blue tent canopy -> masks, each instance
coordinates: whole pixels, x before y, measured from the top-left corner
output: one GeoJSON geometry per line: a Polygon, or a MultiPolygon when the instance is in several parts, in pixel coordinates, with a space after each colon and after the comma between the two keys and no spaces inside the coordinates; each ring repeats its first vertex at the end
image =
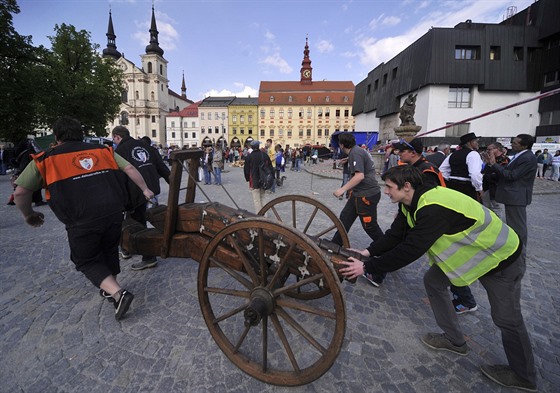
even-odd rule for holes
{"type": "MultiPolygon", "coordinates": [[[[361,146],[365,144],[368,148],[368,150],[372,150],[375,145],[376,145],[378,141],[378,137],[379,133],[376,131],[355,131],[351,132],[354,136],[356,140],[356,145],[361,146]]],[[[333,133],[331,137],[331,146],[336,150],[339,148],[338,137],[340,134],[345,133],[342,131],[338,131],[333,133]]]]}

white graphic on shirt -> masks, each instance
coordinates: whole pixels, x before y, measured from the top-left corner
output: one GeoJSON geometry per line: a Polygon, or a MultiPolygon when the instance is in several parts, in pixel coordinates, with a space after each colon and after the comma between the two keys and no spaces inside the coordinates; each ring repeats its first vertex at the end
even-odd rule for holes
{"type": "Polygon", "coordinates": [[[149,154],[147,150],[142,147],[135,147],[132,151],[132,158],[139,162],[146,163],[149,159],[149,154]]]}
{"type": "Polygon", "coordinates": [[[83,169],[90,170],[93,168],[93,159],[91,158],[87,158],[79,160],[79,162],[83,169]]]}

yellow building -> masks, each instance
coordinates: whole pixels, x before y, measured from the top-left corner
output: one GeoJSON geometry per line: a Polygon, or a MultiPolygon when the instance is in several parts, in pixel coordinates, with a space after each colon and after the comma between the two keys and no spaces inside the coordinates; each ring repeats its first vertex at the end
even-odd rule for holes
{"type": "Polygon", "coordinates": [[[236,97],[228,106],[229,115],[228,122],[230,146],[235,147],[243,146],[248,138],[257,139],[258,121],[258,98],[244,98],[236,97]]]}
{"type": "Polygon", "coordinates": [[[328,146],[332,134],[337,131],[355,131],[355,120],[351,114],[355,87],[352,81],[322,81],[316,82],[312,80],[312,70],[307,39],[300,74],[300,81],[287,81],[283,82],[263,81],[260,84],[258,102],[259,115],[258,122],[258,139],[263,141],[270,138],[277,144],[284,146],[300,147],[307,144],[328,146]]]}

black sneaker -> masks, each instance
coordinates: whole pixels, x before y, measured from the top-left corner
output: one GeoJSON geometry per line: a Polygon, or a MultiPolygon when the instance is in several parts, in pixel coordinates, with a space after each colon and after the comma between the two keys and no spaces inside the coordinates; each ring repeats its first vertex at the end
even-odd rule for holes
{"type": "Polygon", "coordinates": [[[99,294],[100,292],[100,296],[107,300],[111,303],[115,303],[115,299],[108,293],[102,289],[100,289],[99,294]]]}
{"type": "Polygon", "coordinates": [[[128,310],[131,304],[134,297],[134,295],[126,290],[122,290],[121,295],[119,299],[115,304],[116,309],[115,314],[115,316],[116,320],[120,320],[128,310]]]}
{"type": "Polygon", "coordinates": [[[537,388],[535,384],[525,380],[520,377],[507,365],[482,365],[481,368],[482,373],[487,377],[493,381],[503,386],[522,390],[532,392],[537,392],[537,388]]]}
{"type": "Polygon", "coordinates": [[[144,260],[141,261],[137,263],[132,264],[130,269],[136,271],[154,267],[157,265],[157,260],[155,257],[154,259],[144,260]]]}
{"type": "Polygon", "coordinates": [[[123,259],[128,259],[132,257],[133,256],[126,251],[122,249],[120,249],[119,252],[120,257],[123,259]]]}

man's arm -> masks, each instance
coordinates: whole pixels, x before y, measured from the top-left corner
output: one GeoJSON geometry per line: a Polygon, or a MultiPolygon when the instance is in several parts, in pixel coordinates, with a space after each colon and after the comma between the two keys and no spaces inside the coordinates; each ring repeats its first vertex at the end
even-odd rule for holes
{"type": "Polygon", "coordinates": [[[346,191],[350,190],[360,183],[364,178],[364,174],[360,172],[355,172],[354,175],[345,185],[338,189],[333,192],[333,196],[340,197],[344,195],[346,191]]]}
{"type": "Polygon", "coordinates": [[[449,162],[451,155],[448,155],[439,167],[439,169],[445,179],[449,179],[450,173],[451,175],[451,170],[449,162]]]}
{"type": "Polygon", "coordinates": [[[17,207],[20,211],[24,217],[26,223],[34,227],[40,227],[44,222],[44,217],[43,213],[34,211],[32,208],[32,197],[33,191],[18,185],[14,193],[14,199],[17,207]]]}
{"type": "Polygon", "coordinates": [[[154,198],[154,194],[148,187],[139,171],[131,164],[129,164],[123,169],[122,169],[125,174],[139,187],[147,200],[154,198]]]}
{"type": "MultiPolygon", "coordinates": [[[[492,168],[495,169],[498,174],[506,180],[511,182],[517,180],[522,179],[535,173],[537,168],[536,159],[531,161],[528,157],[519,156],[521,157],[516,158],[517,165],[511,164],[507,166],[503,166],[495,162],[492,164],[492,168]]],[[[532,154],[533,153],[527,152],[522,155],[532,154]]]]}
{"type": "Polygon", "coordinates": [[[466,161],[469,172],[469,174],[473,188],[478,192],[482,192],[482,165],[483,163],[479,153],[475,151],[471,151],[467,156],[466,161]]]}

